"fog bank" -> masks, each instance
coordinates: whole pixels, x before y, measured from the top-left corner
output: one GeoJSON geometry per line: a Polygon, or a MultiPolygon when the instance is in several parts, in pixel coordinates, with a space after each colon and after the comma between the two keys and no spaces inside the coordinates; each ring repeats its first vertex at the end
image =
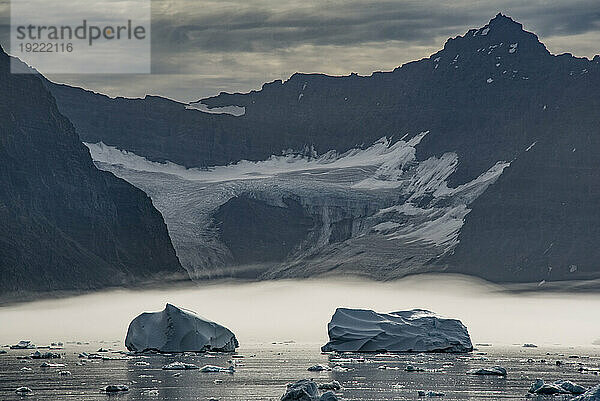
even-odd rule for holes
{"type": "Polygon", "coordinates": [[[369,308],[384,312],[414,308],[425,308],[449,317],[461,319],[467,326],[474,342],[488,342],[496,344],[519,344],[531,342],[541,345],[590,345],[600,337],[600,323],[594,311],[600,310],[600,294],[584,293],[579,294],[545,293],[515,294],[481,281],[460,276],[446,275],[428,275],[411,277],[396,281],[384,283],[355,279],[327,279],[276,281],[249,283],[221,283],[191,287],[139,291],[115,290],[61,299],[38,301],[0,308],[0,344],[13,343],[21,339],[30,339],[39,344],[55,341],[123,341],[130,321],[141,312],[162,310],[166,302],[190,309],[209,319],[219,322],[234,331],[241,343],[285,341],[325,343],[327,336],[327,324],[336,307],[369,308]]]}

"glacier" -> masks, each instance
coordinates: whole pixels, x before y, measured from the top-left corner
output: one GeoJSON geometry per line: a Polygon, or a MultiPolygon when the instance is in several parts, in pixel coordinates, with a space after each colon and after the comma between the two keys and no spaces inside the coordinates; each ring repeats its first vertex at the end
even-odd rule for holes
{"type": "Polygon", "coordinates": [[[449,152],[422,160],[417,159],[417,147],[429,131],[425,131],[411,136],[407,134],[397,141],[384,137],[367,147],[356,148],[341,154],[332,151],[319,155],[308,145],[300,152],[286,151],[262,161],[242,161],[231,165],[206,168],[188,168],[169,162],[163,163],[150,161],[133,153],[100,143],[86,143],[97,167],[110,172],[143,190],[151,197],[154,205],[163,215],[178,257],[192,279],[210,278],[232,273],[237,265],[243,271],[245,261],[236,259],[231,250],[231,244],[224,240],[216,216],[217,211],[230,200],[243,196],[280,208],[288,208],[290,201],[297,203],[312,222],[310,229],[304,238],[293,246],[283,259],[264,262],[255,274],[263,278],[306,277],[333,272],[364,275],[379,279],[397,278],[408,274],[442,270],[434,263],[456,247],[465,216],[470,212],[470,204],[497,180],[510,163],[500,160],[471,181],[453,188],[448,186],[448,179],[455,171],[460,162],[456,153],[449,152]]]}

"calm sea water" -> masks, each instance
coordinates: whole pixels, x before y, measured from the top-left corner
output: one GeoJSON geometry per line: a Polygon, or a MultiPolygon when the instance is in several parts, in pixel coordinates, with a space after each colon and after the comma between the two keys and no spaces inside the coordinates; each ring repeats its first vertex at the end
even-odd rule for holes
{"type": "MultiPolygon", "coordinates": [[[[319,384],[337,379],[343,387],[339,394],[343,400],[417,400],[419,390],[432,390],[445,393],[444,400],[524,400],[531,382],[538,377],[546,380],[567,379],[585,386],[600,384],[600,375],[579,373],[580,366],[599,368],[600,364],[600,349],[575,347],[571,348],[552,347],[526,348],[517,345],[501,347],[485,346],[468,355],[428,354],[328,355],[319,353],[319,344],[251,344],[240,347],[234,359],[232,354],[220,355],[159,355],[132,357],[116,360],[88,360],[80,366],[79,352],[95,352],[101,347],[117,350],[122,349],[118,343],[68,344],[60,351],[65,357],[51,361],[66,364],[60,368],[40,368],[42,361],[18,358],[30,354],[32,350],[8,350],[7,354],[0,355],[0,400],[22,400],[13,391],[20,386],[29,386],[35,393],[25,398],[31,400],[207,400],[213,398],[222,401],[279,400],[289,382],[304,378],[312,378],[319,384]],[[181,371],[168,371],[160,369],[165,363],[180,361],[202,365],[228,366],[230,360],[236,364],[236,373],[203,373],[197,370],[181,371]],[[465,374],[468,369],[496,364],[503,365],[508,371],[508,377],[478,377],[465,374]],[[318,363],[347,368],[345,372],[334,371],[315,373],[307,371],[308,367],[318,363]],[[131,388],[127,393],[108,395],[100,391],[108,384],[126,384],[131,388]],[[409,364],[424,368],[426,372],[407,372],[403,369],[409,364]],[[69,370],[72,376],[59,376],[59,370],[69,370]],[[22,367],[29,367],[33,371],[21,371],[22,367]],[[565,364],[557,367],[558,359],[565,364]]],[[[107,357],[124,357],[120,353],[103,353],[107,357]]],[[[568,398],[554,397],[554,401],[568,398]]]]}
{"type": "Polygon", "coordinates": [[[44,300],[0,307],[0,345],[13,344],[22,339],[31,340],[38,345],[61,341],[65,343],[62,359],[51,361],[66,364],[61,368],[40,368],[41,360],[24,359],[32,350],[12,350],[0,355],[0,401],[21,399],[13,392],[20,386],[30,387],[34,392],[27,400],[208,400],[212,398],[222,401],[279,400],[289,382],[311,377],[320,383],[338,380],[344,388],[339,394],[343,400],[418,400],[418,390],[444,392],[444,400],[524,400],[531,383],[538,377],[548,381],[567,379],[588,387],[600,383],[600,375],[578,373],[580,366],[600,368],[600,345],[600,324],[596,311],[600,310],[600,293],[555,293],[551,292],[517,293],[473,279],[445,275],[414,277],[387,283],[339,279],[245,283],[223,283],[139,291],[113,290],[67,298],[44,300]],[[473,342],[494,344],[467,355],[421,354],[381,355],[346,355],[342,358],[320,353],[320,346],[327,341],[327,325],[336,307],[360,307],[385,312],[415,308],[426,308],[446,316],[460,319],[468,328],[473,342]],[[109,352],[105,355],[123,359],[91,360],[80,366],[79,352],[96,352],[100,347],[124,351],[123,343],[129,322],[141,312],[162,310],[166,302],[191,309],[230,328],[240,341],[239,358],[228,355],[157,355],[146,357],[123,358],[122,354],[109,352]],[[236,373],[203,373],[197,370],[177,372],[161,370],[162,365],[178,360],[202,366],[208,364],[226,367],[230,359],[236,363],[236,373]],[[498,364],[509,370],[506,378],[469,376],[466,370],[498,364]],[[100,391],[108,384],[127,384],[130,392],[110,396],[100,391]],[[318,363],[344,367],[348,371],[308,372],[307,368],[318,363]],[[426,372],[405,372],[407,364],[423,367],[426,372]],[[536,343],[540,348],[522,348],[523,343],[536,343]],[[59,370],[70,370],[71,376],[59,376],[59,370]]]}

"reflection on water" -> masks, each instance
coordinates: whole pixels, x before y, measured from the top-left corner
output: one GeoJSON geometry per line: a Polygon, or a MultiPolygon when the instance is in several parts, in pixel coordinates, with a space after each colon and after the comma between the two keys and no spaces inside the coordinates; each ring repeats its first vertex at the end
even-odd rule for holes
{"type": "MultiPolygon", "coordinates": [[[[66,364],[64,368],[40,368],[40,360],[18,359],[18,355],[27,355],[32,351],[10,350],[8,354],[0,355],[0,400],[20,400],[13,390],[24,384],[34,390],[34,395],[28,398],[42,401],[67,400],[193,400],[208,400],[212,398],[225,401],[279,400],[285,389],[287,383],[303,378],[312,378],[319,384],[337,380],[344,387],[339,393],[344,400],[368,401],[415,400],[419,390],[445,392],[444,400],[497,400],[502,399],[523,400],[531,383],[538,377],[551,381],[558,379],[568,379],[589,387],[600,382],[598,375],[578,373],[579,366],[598,366],[600,359],[599,349],[569,348],[523,348],[519,346],[499,347],[482,347],[475,353],[464,355],[439,354],[361,355],[324,355],[319,352],[319,344],[249,344],[241,347],[237,354],[244,358],[232,358],[232,354],[212,356],[188,354],[175,356],[159,355],[136,357],[124,360],[88,360],[82,366],[78,352],[94,352],[100,347],[109,348],[113,344],[68,345],[62,352],[66,357],[54,361],[66,364]],[[160,367],[176,360],[202,365],[228,366],[230,360],[236,364],[236,373],[203,373],[198,370],[180,371],[165,371],[160,367]],[[481,377],[464,374],[470,368],[499,364],[507,368],[508,377],[481,377]],[[99,390],[109,384],[128,384],[130,392],[108,396],[99,390]],[[344,371],[308,372],[306,368],[318,363],[342,367],[344,371]],[[425,369],[425,372],[408,372],[404,370],[408,364],[425,369]],[[69,370],[72,375],[64,377],[58,374],[61,369],[69,370]],[[32,371],[24,372],[19,369],[25,366],[31,367],[32,371]],[[562,361],[563,365],[557,366],[556,360],[562,361]],[[575,353],[580,358],[569,358],[575,353]]],[[[111,357],[119,354],[106,353],[111,357]]]]}

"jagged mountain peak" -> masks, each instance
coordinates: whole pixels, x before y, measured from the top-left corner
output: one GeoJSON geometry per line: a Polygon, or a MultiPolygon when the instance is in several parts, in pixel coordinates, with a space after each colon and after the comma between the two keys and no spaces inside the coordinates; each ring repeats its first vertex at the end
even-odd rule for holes
{"type": "Polygon", "coordinates": [[[478,29],[471,29],[464,35],[451,38],[446,42],[442,51],[438,52],[435,56],[442,52],[453,53],[460,55],[469,55],[475,52],[489,51],[495,49],[501,50],[502,48],[510,54],[516,53],[519,48],[522,52],[535,57],[551,55],[542,42],[541,43],[537,35],[524,29],[522,24],[503,14],[499,13],[488,22],[489,23],[478,29]]]}

